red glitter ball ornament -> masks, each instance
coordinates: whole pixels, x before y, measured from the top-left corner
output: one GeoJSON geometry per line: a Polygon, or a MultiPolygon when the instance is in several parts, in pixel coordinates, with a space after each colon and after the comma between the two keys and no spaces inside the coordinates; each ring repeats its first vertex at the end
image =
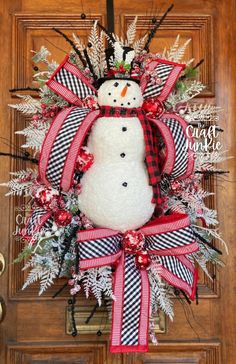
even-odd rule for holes
{"type": "Polygon", "coordinates": [[[176,181],[172,181],[171,184],[171,189],[172,193],[176,194],[181,192],[181,185],[179,181],[175,180],[176,181]]]}
{"type": "Polygon", "coordinates": [[[70,223],[72,219],[72,215],[69,211],[60,209],[62,210],[57,210],[54,214],[54,219],[57,225],[62,227],[66,226],[70,223]]]}
{"type": "Polygon", "coordinates": [[[94,160],[94,157],[92,153],[90,153],[88,148],[86,147],[81,147],[76,164],[76,169],[83,172],[87,171],[92,165],[94,160]]]}
{"type": "Polygon", "coordinates": [[[164,107],[162,102],[157,99],[151,98],[152,99],[145,100],[142,106],[142,108],[147,114],[147,115],[155,117],[156,116],[160,117],[164,112],[164,107]]]}
{"type": "Polygon", "coordinates": [[[126,253],[134,253],[142,249],[144,244],[144,237],[142,233],[131,230],[126,232],[123,237],[123,247],[126,253]]]}
{"type": "Polygon", "coordinates": [[[35,193],[35,202],[38,206],[43,208],[47,210],[51,210],[56,208],[58,207],[59,199],[59,192],[56,190],[52,188],[48,187],[49,188],[41,187],[37,189],[37,190],[35,193]]]}
{"type": "Polygon", "coordinates": [[[151,259],[147,251],[138,251],[135,256],[136,266],[141,270],[147,269],[151,263],[151,259]]]}

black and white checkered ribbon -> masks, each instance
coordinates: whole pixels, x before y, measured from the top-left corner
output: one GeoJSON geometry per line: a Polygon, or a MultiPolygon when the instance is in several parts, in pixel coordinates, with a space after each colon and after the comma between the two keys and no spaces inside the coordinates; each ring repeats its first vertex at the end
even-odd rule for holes
{"type": "Polygon", "coordinates": [[[24,238],[28,240],[34,238],[34,235],[42,229],[47,230],[51,228],[53,221],[52,216],[51,218],[52,213],[42,208],[37,207],[33,210],[27,220],[24,231],[22,235],[24,238]]]}
{"type": "Polygon", "coordinates": [[[72,185],[76,161],[81,146],[89,130],[99,113],[99,111],[90,112],[92,111],[86,108],[70,107],[71,108],[66,108],[58,114],[52,123],[50,128],[45,138],[41,151],[39,166],[39,173],[42,181],[47,185],[49,184],[55,188],[58,189],[68,190],[72,185]]]}
{"type": "Polygon", "coordinates": [[[162,174],[168,175],[173,179],[183,179],[189,177],[193,171],[194,165],[194,153],[191,149],[191,145],[193,145],[193,141],[189,129],[187,133],[188,124],[183,118],[178,115],[174,113],[164,113],[160,119],[155,119],[148,117],[149,121],[158,127],[159,130],[165,144],[166,150],[166,156],[164,164],[162,170],[162,174]]]}
{"type": "Polygon", "coordinates": [[[144,99],[154,98],[158,98],[158,100],[162,102],[166,100],[173,88],[179,76],[185,65],[172,62],[165,60],[157,59],[150,62],[146,67],[145,72],[141,80],[141,87],[143,94],[144,99]]]}
{"type": "Polygon", "coordinates": [[[65,60],[63,61],[53,74],[47,83],[47,86],[55,92],[60,95],[71,104],[74,105],[81,106],[84,99],[88,96],[92,96],[96,95],[97,91],[92,85],[89,79],[85,77],[85,75],[80,71],[78,67],[77,67],[68,60],[70,56],[66,56],[65,60]]]}
{"type": "MultiPolygon", "coordinates": [[[[148,332],[149,308],[149,291],[150,289],[147,270],[141,270],[137,268],[135,261],[135,255],[126,253],[122,248],[122,234],[114,230],[103,228],[98,228],[85,231],[80,231],[77,236],[77,240],[80,245],[80,270],[88,269],[108,265],[117,264],[114,280],[113,289],[116,299],[113,303],[113,316],[111,346],[111,352],[122,352],[143,351],[147,350],[148,332]]],[[[157,219],[146,225],[139,230],[145,235],[145,243],[144,248],[149,254],[158,256],[159,260],[159,275],[171,284],[171,285],[182,289],[192,298],[194,297],[196,281],[196,272],[193,263],[187,256],[197,250],[198,246],[194,239],[193,233],[189,225],[189,220],[188,216],[180,214],[176,214],[157,219]]]]}

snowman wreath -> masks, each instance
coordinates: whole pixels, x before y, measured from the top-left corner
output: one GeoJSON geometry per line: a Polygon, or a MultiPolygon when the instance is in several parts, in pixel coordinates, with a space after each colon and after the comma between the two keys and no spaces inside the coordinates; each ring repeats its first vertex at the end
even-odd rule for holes
{"type": "MultiPolygon", "coordinates": [[[[68,277],[66,285],[70,288],[73,315],[76,296],[82,288],[88,296],[92,292],[100,305],[108,299],[112,299],[112,323],[110,345],[110,352],[140,352],[148,350],[148,335],[156,343],[152,316],[160,309],[173,319],[173,305],[172,298],[182,296],[189,301],[194,299],[197,291],[198,267],[202,268],[208,276],[207,263],[221,264],[219,257],[221,252],[213,243],[213,239],[225,244],[217,230],[217,216],[215,211],[206,206],[204,199],[212,193],[203,190],[201,182],[203,177],[225,172],[213,165],[225,159],[224,153],[209,146],[201,149],[202,137],[193,137],[195,129],[207,128],[218,119],[219,108],[211,105],[191,104],[191,99],[204,89],[204,84],[194,79],[199,65],[191,66],[193,60],[180,64],[189,41],[181,45],[179,35],[173,46],[161,54],[149,53],[150,43],[163,19],[153,23],[152,29],[139,39],[135,41],[137,17],[129,26],[125,40],[108,31],[95,20],[86,47],[79,37],[73,34],[73,41],[58,29],[53,29],[59,33],[72,45],[73,49],[60,65],[48,59],[51,53],[43,46],[33,57],[35,73],[33,78],[40,86],[38,90],[40,99],[21,93],[22,102],[10,106],[32,116],[29,124],[24,130],[16,132],[27,137],[24,147],[33,149],[32,161],[38,163],[38,170],[31,168],[12,173],[13,179],[6,184],[10,189],[9,194],[26,196],[31,206],[31,212],[20,234],[26,245],[16,261],[24,261],[24,270],[30,270],[23,289],[36,281],[40,282],[40,295],[59,277],[68,277]]],[[[73,336],[77,334],[75,321],[72,316],[73,336]]]]}

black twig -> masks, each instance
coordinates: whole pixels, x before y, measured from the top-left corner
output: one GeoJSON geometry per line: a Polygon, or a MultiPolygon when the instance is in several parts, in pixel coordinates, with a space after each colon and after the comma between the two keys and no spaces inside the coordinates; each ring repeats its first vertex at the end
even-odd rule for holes
{"type": "Polygon", "coordinates": [[[72,299],[71,308],[71,314],[72,330],[72,335],[73,337],[77,336],[78,332],[76,327],[75,316],[75,309],[76,299],[76,295],[74,295],[72,299]]]}
{"type": "Polygon", "coordinates": [[[194,235],[204,244],[208,246],[219,254],[222,255],[222,251],[217,248],[212,244],[202,237],[201,235],[194,231],[194,235]]]}
{"type": "Polygon", "coordinates": [[[76,258],[75,263],[75,274],[78,275],[79,271],[80,254],[79,249],[79,245],[77,242],[75,245],[76,258]]]}
{"type": "Polygon", "coordinates": [[[9,89],[9,92],[26,91],[35,91],[39,92],[40,90],[39,88],[27,87],[23,88],[17,88],[9,89]]]}
{"type": "Polygon", "coordinates": [[[71,234],[69,236],[65,238],[65,247],[62,253],[60,260],[59,270],[57,276],[58,277],[60,276],[61,272],[65,257],[66,254],[69,250],[72,243],[72,239],[75,237],[79,227],[77,226],[75,226],[72,230],[71,234]]]}
{"type": "Polygon", "coordinates": [[[25,161],[29,161],[33,163],[38,164],[38,160],[35,158],[30,157],[27,155],[22,155],[22,156],[10,153],[0,152],[0,156],[8,156],[15,159],[20,159],[25,161]]]}
{"type": "Polygon", "coordinates": [[[230,173],[229,171],[221,170],[211,170],[205,171],[197,170],[193,173],[197,174],[201,174],[209,176],[211,175],[220,174],[226,174],[230,173]]]}
{"type": "Polygon", "coordinates": [[[52,298],[56,298],[67,286],[69,284],[66,282],[52,297],[52,298]]]}
{"type": "Polygon", "coordinates": [[[56,28],[53,27],[52,29],[63,37],[72,47],[78,56],[84,67],[86,67],[86,63],[81,53],[77,47],[76,46],[74,42],[65,34],[60,30],[56,28]]]}
{"type": "Polygon", "coordinates": [[[110,41],[113,43],[115,43],[115,41],[116,41],[111,32],[108,31],[103,25],[98,22],[97,23],[98,27],[104,31],[107,35],[108,36],[110,41]]]}
{"type": "Polygon", "coordinates": [[[156,33],[158,29],[161,25],[170,11],[173,9],[174,5],[175,4],[172,4],[163,15],[159,21],[155,25],[151,30],[148,35],[148,38],[146,43],[144,47],[144,50],[148,51],[149,49],[150,44],[156,33]]]}
{"type": "Polygon", "coordinates": [[[196,287],[196,305],[200,304],[199,303],[199,298],[198,291],[198,287],[196,287]]]}
{"type": "Polygon", "coordinates": [[[85,324],[88,324],[94,315],[96,311],[99,306],[98,301],[94,306],[90,314],[87,319],[86,318],[85,324]]]}
{"type": "MultiPolygon", "coordinates": [[[[204,61],[204,59],[201,59],[192,69],[194,70],[198,68],[204,61]]],[[[178,79],[182,81],[186,79],[187,77],[187,75],[183,74],[185,75],[183,75],[178,79]]]]}
{"type": "Polygon", "coordinates": [[[190,305],[191,303],[191,301],[185,292],[185,290],[184,292],[181,288],[180,290],[188,304],[190,305]]]}
{"type": "Polygon", "coordinates": [[[197,69],[204,61],[204,59],[201,59],[193,68],[193,69],[197,69]]]}

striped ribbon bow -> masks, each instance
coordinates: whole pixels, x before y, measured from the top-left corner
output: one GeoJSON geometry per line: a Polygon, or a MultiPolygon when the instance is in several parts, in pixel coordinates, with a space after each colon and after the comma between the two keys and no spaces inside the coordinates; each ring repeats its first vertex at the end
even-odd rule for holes
{"type": "MultiPolygon", "coordinates": [[[[110,352],[144,352],[148,350],[148,342],[150,299],[150,287],[147,269],[140,269],[136,266],[135,259],[135,254],[131,254],[124,251],[122,245],[123,235],[118,231],[105,228],[97,228],[85,231],[80,231],[77,236],[77,240],[80,248],[80,269],[83,270],[109,265],[116,263],[116,270],[114,276],[113,290],[115,297],[115,301],[113,301],[112,320],[111,342],[110,347],[110,352]]],[[[160,276],[173,286],[184,290],[192,300],[194,298],[197,279],[197,274],[191,259],[188,255],[198,250],[198,245],[194,238],[193,233],[189,225],[189,216],[182,214],[174,214],[154,220],[137,231],[145,236],[144,248],[152,260],[152,256],[158,256],[159,261],[158,265],[158,269],[160,276]]]]}

